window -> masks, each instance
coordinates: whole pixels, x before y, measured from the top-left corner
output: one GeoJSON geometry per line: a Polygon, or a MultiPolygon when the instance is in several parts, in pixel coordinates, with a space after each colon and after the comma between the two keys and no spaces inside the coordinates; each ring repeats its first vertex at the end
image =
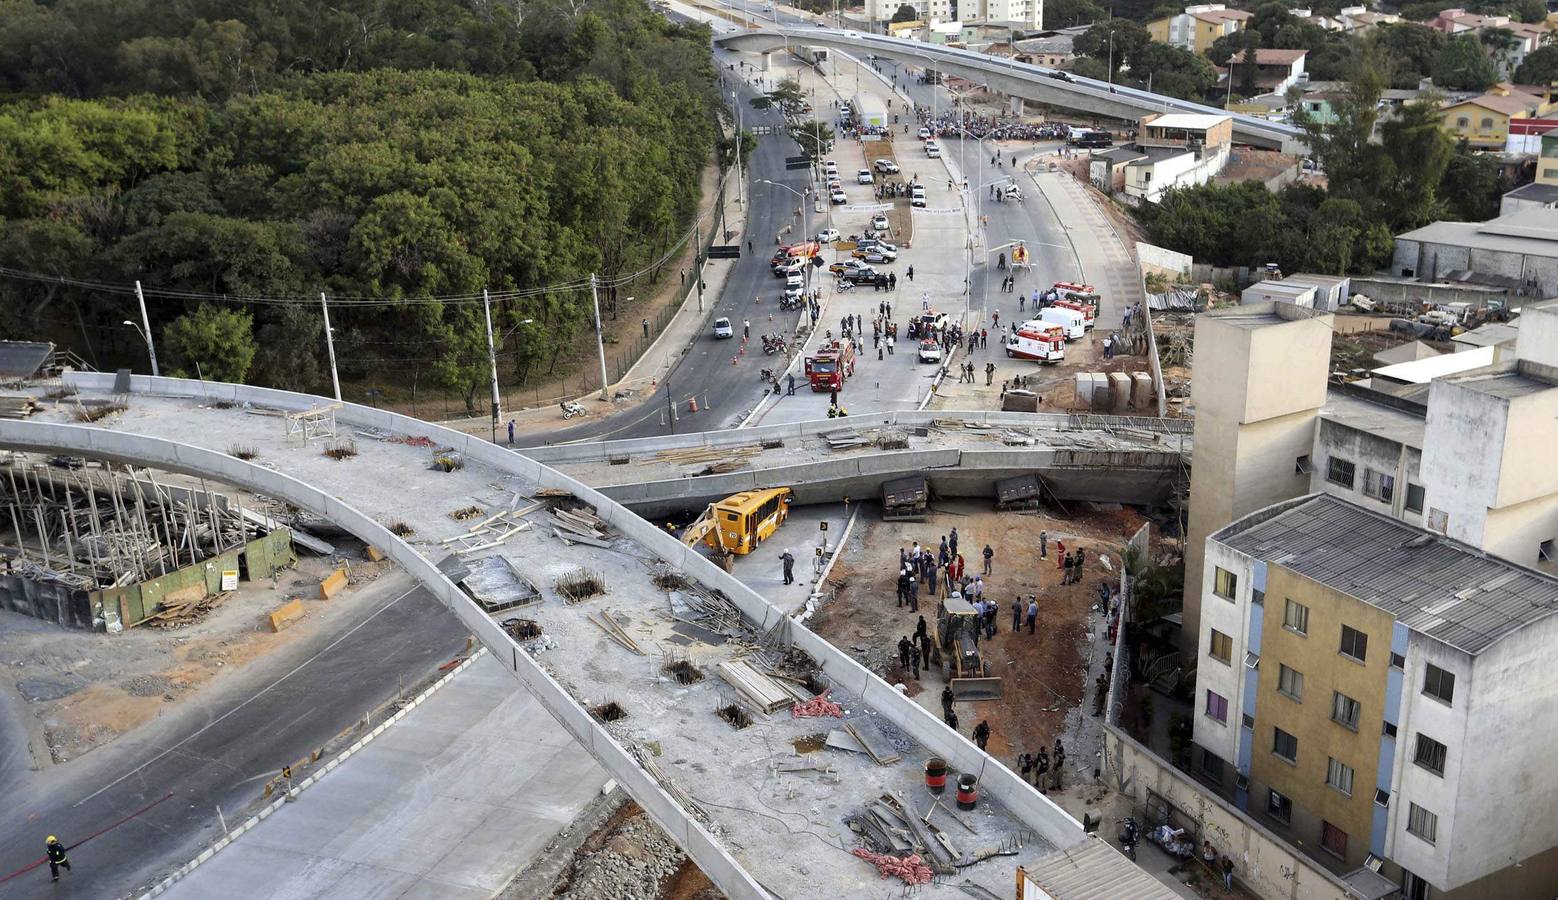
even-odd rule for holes
{"type": "Polygon", "coordinates": [[[1361,663],[1366,660],[1367,646],[1367,635],[1348,626],[1342,624],[1341,629],[1340,653],[1361,663]]]}
{"type": "Polygon", "coordinates": [[[1355,770],[1332,757],[1328,761],[1327,785],[1338,790],[1351,797],[1355,770]]]}
{"type": "Polygon", "coordinates": [[[1221,758],[1212,753],[1203,750],[1201,754],[1201,771],[1215,781],[1221,783],[1224,775],[1225,763],[1221,758]]]}
{"type": "Polygon", "coordinates": [[[1231,600],[1235,598],[1237,587],[1237,575],[1219,567],[1215,567],[1214,592],[1217,596],[1231,600]]]}
{"type": "Polygon", "coordinates": [[[1335,692],[1333,698],[1332,720],[1352,730],[1357,731],[1361,712],[1361,706],[1357,701],[1339,692],[1335,692]]]}
{"type": "Polygon", "coordinates": [[[1454,689],[1455,675],[1430,663],[1426,667],[1422,693],[1444,702],[1448,705],[1452,704],[1454,689]]]}
{"type": "Polygon", "coordinates": [[[1253,729],[1255,724],[1255,720],[1252,714],[1242,714],[1242,723],[1244,728],[1249,729],[1253,729]]]}
{"type": "Polygon", "coordinates": [[[1279,674],[1278,691],[1296,701],[1302,702],[1304,679],[1302,673],[1283,665],[1279,665],[1279,674]]]}
{"type": "Polygon", "coordinates": [[[1308,607],[1288,599],[1285,601],[1284,620],[1284,628],[1302,635],[1307,634],[1309,611],[1308,607]]]}
{"type": "Polygon", "coordinates": [[[1484,131],[1488,131],[1492,129],[1495,121],[1489,117],[1485,117],[1481,119],[1480,126],[1480,130],[1484,131]]]}
{"type": "Polygon", "coordinates": [[[1327,480],[1333,483],[1350,489],[1354,487],[1355,473],[1355,466],[1353,462],[1338,457],[1332,456],[1328,462],[1327,480]]]}
{"type": "Polygon", "coordinates": [[[1407,486],[1407,492],[1405,502],[1405,510],[1412,512],[1421,513],[1424,507],[1425,491],[1424,487],[1420,485],[1416,485],[1409,482],[1407,486]]]}
{"type": "Polygon", "coordinates": [[[1291,822],[1292,808],[1291,799],[1273,790],[1269,790],[1267,813],[1273,818],[1285,824],[1291,822]]]}
{"type": "Polygon", "coordinates": [[[1206,696],[1206,715],[1220,723],[1227,724],[1228,703],[1227,699],[1213,691],[1207,689],[1206,696]]]}
{"type": "Polygon", "coordinates": [[[1391,502],[1393,495],[1393,476],[1370,469],[1365,469],[1364,491],[1367,495],[1384,502],[1391,502]]]}
{"type": "Polygon", "coordinates": [[[1430,843],[1434,843],[1436,839],[1437,825],[1437,816],[1414,803],[1409,803],[1409,815],[1407,828],[1408,832],[1430,843]]]}
{"type": "Polygon", "coordinates": [[[1290,762],[1296,762],[1297,751],[1298,747],[1296,737],[1278,728],[1274,728],[1273,754],[1290,762]]]}
{"type": "Polygon", "coordinates": [[[1210,639],[1210,656],[1214,659],[1225,664],[1231,664],[1231,637],[1212,628],[1210,639]]]}
{"type": "Polygon", "coordinates": [[[1307,454],[1296,457],[1295,466],[1295,474],[1306,475],[1310,474],[1312,471],[1311,457],[1307,454]]]}
{"type": "Polygon", "coordinates": [[[1414,756],[1414,763],[1442,777],[1444,772],[1447,756],[1447,747],[1443,744],[1418,732],[1414,756]]]}
{"type": "Polygon", "coordinates": [[[1388,808],[1390,796],[1390,793],[1386,790],[1377,788],[1374,798],[1374,803],[1383,808],[1388,808]]]}
{"type": "Polygon", "coordinates": [[[1259,606],[1263,606],[1264,604],[1265,592],[1257,589],[1252,591],[1252,604],[1259,606]]]}
{"type": "Polygon", "coordinates": [[[1538,554],[1540,562],[1551,562],[1558,558],[1558,548],[1555,548],[1555,541],[1551,539],[1540,542],[1539,547],[1538,554]]]}
{"type": "Polygon", "coordinates": [[[1469,127],[1470,121],[1468,117],[1457,117],[1457,127],[1461,129],[1465,129],[1469,127]]]}
{"type": "Polygon", "coordinates": [[[1383,735],[1394,740],[1398,734],[1398,725],[1388,722],[1383,722],[1383,735]]]}
{"type": "Polygon", "coordinates": [[[1405,664],[1405,658],[1403,654],[1392,652],[1390,656],[1390,666],[1394,668],[1404,670],[1405,664]]]}
{"type": "Polygon", "coordinates": [[[1327,851],[1344,859],[1346,855],[1348,836],[1345,832],[1328,822],[1322,822],[1321,845],[1327,851]]]}

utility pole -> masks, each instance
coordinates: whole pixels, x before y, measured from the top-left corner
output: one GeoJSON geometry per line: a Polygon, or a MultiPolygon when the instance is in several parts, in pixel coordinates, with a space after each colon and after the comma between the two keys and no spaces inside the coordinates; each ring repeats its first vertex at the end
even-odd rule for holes
{"type": "Polygon", "coordinates": [[[703,251],[701,245],[701,223],[695,223],[694,268],[695,281],[698,300],[698,312],[703,313],[703,281],[702,277],[703,257],[703,251]]]}
{"type": "Polygon", "coordinates": [[[486,337],[490,369],[492,432],[492,443],[497,444],[497,429],[501,416],[501,406],[495,355],[495,348],[491,315],[489,291],[484,288],[483,295],[486,337]]]}
{"type": "Polygon", "coordinates": [[[333,345],[333,331],[330,324],[326,294],[322,291],[320,295],[323,313],[324,329],[327,341],[328,356],[330,365],[334,397],[338,403],[342,399],[338,376],[336,360],[333,345]]]}
{"type": "Polygon", "coordinates": [[[150,359],[152,375],[156,377],[160,375],[155,349],[149,322],[148,314],[141,283],[137,280],[134,285],[139,304],[145,339],[150,359]]]}
{"type": "Polygon", "coordinates": [[[665,388],[667,396],[667,420],[671,434],[675,435],[676,414],[676,410],[670,382],[672,371],[668,370],[666,378],[666,383],[665,388]]]}
{"type": "Polygon", "coordinates": [[[590,287],[597,330],[597,343],[601,376],[601,400],[605,401],[609,400],[609,389],[605,355],[604,350],[604,334],[601,319],[596,276],[593,272],[590,277],[590,287]]]}
{"type": "Polygon", "coordinates": [[[742,113],[737,93],[733,90],[731,94],[733,106],[735,109],[737,121],[736,148],[735,156],[736,160],[737,184],[738,193],[737,202],[739,206],[743,201],[743,187],[744,179],[742,173],[742,158],[744,146],[744,134],[742,130],[742,113]]]}

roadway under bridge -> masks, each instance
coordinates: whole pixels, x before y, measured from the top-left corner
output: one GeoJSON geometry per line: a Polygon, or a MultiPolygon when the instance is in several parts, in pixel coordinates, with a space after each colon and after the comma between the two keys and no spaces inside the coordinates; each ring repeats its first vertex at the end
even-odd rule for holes
{"type": "MultiPolygon", "coordinates": [[[[961,816],[966,832],[953,835],[965,860],[993,846],[1007,854],[964,867],[915,893],[932,900],[966,896],[954,880],[1007,896],[1019,865],[1033,872],[1063,859],[1094,895],[1164,899],[1175,896],[998,761],[713,563],[604,495],[538,462],[478,438],[409,417],[313,396],[233,384],[133,376],[126,393],[109,374],[68,375],[75,403],[125,406],[89,425],[74,424],[73,406],[59,403],[25,421],[0,420],[0,448],[33,453],[64,454],[178,472],[241,487],[330,520],[386,554],[436,595],[538,701],[652,816],[728,897],[740,900],[900,897],[904,887],[848,853],[856,842],[845,820],[889,794],[935,825],[937,814],[923,785],[925,760],[939,756],[954,773],[980,773],[978,813],[961,816]],[[765,684],[721,674],[735,664],[794,666],[801,650],[847,714],[869,754],[828,754],[828,772],[818,773],[788,748],[818,730],[816,720],[794,719],[781,707],[749,712],[749,727],[728,709],[752,707],[741,687],[765,684]],[[502,625],[456,582],[482,556],[500,556],[536,597],[511,613],[533,621],[553,645],[502,625]],[[730,640],[678,640],[677,624],[701,611],[701,620],[734,633],[730,640]],[[473,529],[457,514],[474,505],[493,515],[473,529]],[[690,682],[680,676],[688,666],[700,677],[690,682]]],[[[142,785],[132,790],[177,790],[177,785],[142,785]]]]}
{"type": "Polygon", "coordinates": [[[796,46],[821,47],[859,57],[871,54],[904,64],[928,68],[984,85],[997,93],[1051,106],[1132,122],[1152,113],[1188,113],[1230,115],[1236,139],[1254,146],[1308,155],[1301,128],[1138,89],[1082,77],[1054,69],[1014,61],[962,49],[854,31],[822,27],[792,27],[780,25],[716,36],[713,43],[727,49],[765,54],[796,46]]]}

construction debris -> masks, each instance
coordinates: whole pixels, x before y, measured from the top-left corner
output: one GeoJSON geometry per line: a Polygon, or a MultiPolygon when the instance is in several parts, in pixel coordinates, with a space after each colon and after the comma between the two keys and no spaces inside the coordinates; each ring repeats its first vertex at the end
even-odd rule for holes
{"type": "Polygon", "coordinates": [[[620,645],[637,655],[644,655],[644,651],[623,628],[614,615],[608,612],[592,612],[587,617],[590,622],[598,627],[620,645]]]}
{"type": "Polygon", "coordinates": [[[746,659],[720,662],[716,668],[721,677],[734,688],[748,703],[768,714],[796,703],[795,697],[769,676],[757,670],[746,659]]]}
{"type": "Polygon", "coordinates": [[[879,765],[889,765],[900,760],[900,756],[873,721],[864,717],[857,717],[846,722],[844,726],[859,742],[879,765]]]}
{"type": "Polygon", "coordinates": [[[35,411],[41,408],[33,396],[0,396],[0,418],[11,419],[25,419],[35,411]]]}
{"type": "Polygon", "coordinates": [[[473,561],[469,564],[470,574],[460,581],[461,586],[479,603],[488,615],[494,615],[523,606],[541,602],[542,597],[538,589],[522,576],[510,560],[502,556],[492,556],[473,561]]]}
{"type": "Polygon", "coordinates": [[[809,700],[798,702],[792,707],[792,718],[815,717],[828,717],[843,718],[844,710],[840,705],[828,699],[828,694],[832,688],[828,688],[818,695],[809,700]]]}
{"type": "Polygon", "coordinates": [[[682,464],[717,463],[736,461],[743,461],[762,452],[761,445],[743,445],[732,447],[719,447],[677,448],[662,450],[655,454],[656,460],[682,464]]]}
{"type": "Polygon", "coordinates": [[[522,510],[499,510],[471,526],[464,533],[439,541],[444,545],[452,545],[455,553],[461,556],[499,547],[515,535],[532,527],[532,523],[523,519],[526,515],[540,508],[542,504],[534,503],[522,510]]]}
{"type": "Polygon", "coordinates": [[[570,605],[604,593],[606,588],[605,578],[600,572],[578,569],[559,577],[554,583],[554,588],[570,605]]]}
{"type": "Polygon", "coordinates": [[[914,854],[901,858],[872,852],[863,848],[854,848],[852,854],[871,863],[877,868],[883,879],[895,877],[910,885],[920,885],[929,883],[936,873],[928,866],[923,863],[920,855],[914,854]]]}

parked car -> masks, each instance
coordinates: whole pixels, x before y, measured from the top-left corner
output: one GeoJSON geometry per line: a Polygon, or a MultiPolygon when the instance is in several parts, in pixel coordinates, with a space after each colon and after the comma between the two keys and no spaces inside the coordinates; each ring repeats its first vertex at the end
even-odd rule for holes
{"type": "Polygon", "coordinates": [[[935,340],[929,339],[919,341],[917,358],[921,362],[939,363],[942,359],[942,351],[940,346],[935,340]]]}
{"type": "Polygon", "coordinates": [[[892,263],[896,258],[896,254],[891,255],[875,249],[865,250],[858,249],[852,252],[853,257],[872,264],[879,264],[892,263]]]}
{"type": "Polygon", "coordinates": [[[839,231],[835,228],[829,228],[821,230],[817,233],[816,238],[817,242],[826,244],[835,242],[839,240],[841,236],[839,231]]]}
{"type": "Polygon", "coordinates": [[[713,327],[713,334],[716,339],[729,339],[733,337],[733,328],[731,322],[728,318],[721,317],[715,320],[713,327]]]}
{"type": "Polygon", "coordinates": [[[939,158],[941,154],[941,149],[936,143],[928,141],[926,144],[926,149],[927,157],[932,158],[939,158]]]}
{"type": "Polygon", "coordinates": [[[829,267],[830,272],[841,275],[852,272],[863,271],[868,271],[874,274],[874,270],[867,264],[853,258],[831,264],[829,267]]]}
{"type": "Polygon", "coordinates": [[[918,137],[923,140],[931,138],[932,134],[931,130],[927,127],[921,127],[918,131],[918,137]]]}
{"type": "Polygon", "coordinates": [[[841,188],[834,188],[830,193],[830,199],[833,204],[843,204],[847,202],[847,197],[841,188]]]}
{"type": "Polygon", "coordinates": [[[869,185],[874,183],[874,177],[869,169],[861,169],[857,174],[857,183],[864,185],[869,185]]]}
{"type": "Polygon", "coordinates": [[[888,174],[895,174],[901,171],[899,165],[891,159],[882,158],[874,161],[873,166],[877,172],[888,174]]]}
{"type": "Polygon", "coordinates": [[[878,273],[873,269],[868,266],[860,269],[843,272],[838,277],[843,280],[852,282],[858,284],[874,281],[878,273]]]}
{"type": "Polygon", "coordinates": [[[878,231],[886,231],[890,229],[890,223],[885,215],[879,214],[874,216],[871,222],[871,229],[878,231]]]}
{"type": "Polygon", "coordinates": [[[899,253],[899,249],[896,245],[881,239],[875,238],[861,238],[857,243],[857,249],[877,249],[889,253],[895,257],[899,253]]]}
{"type": "Polygon", "coordinates": [[[927,200],[925,192],[922,188],[918,188],[911,192],[911,206],[914,207],[922,208],[927,206],[927,200]]]}

